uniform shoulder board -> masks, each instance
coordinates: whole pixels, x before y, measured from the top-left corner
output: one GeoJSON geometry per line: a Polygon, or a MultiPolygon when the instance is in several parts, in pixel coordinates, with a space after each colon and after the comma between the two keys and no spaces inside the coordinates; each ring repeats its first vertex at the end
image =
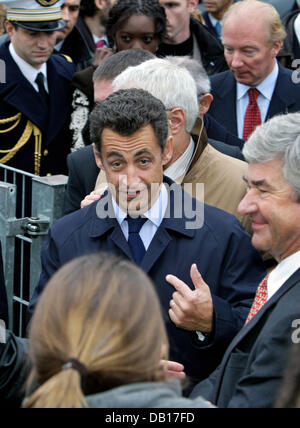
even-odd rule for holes
{"type": "Polygon", "coordinates": [[[67,61],[67,62],[72,63],[73,63],[73,61],[71,57],[67,55],[63,54],[60,55],[65,58],[67,61]]]}

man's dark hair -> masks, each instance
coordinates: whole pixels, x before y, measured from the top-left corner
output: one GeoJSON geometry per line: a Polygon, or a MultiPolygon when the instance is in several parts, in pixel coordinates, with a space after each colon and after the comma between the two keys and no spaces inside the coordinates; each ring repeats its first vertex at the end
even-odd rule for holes
{"type": "Polygon", "coordinates": [[[97,8],[95,5],[95,4],[94,0],[81,0],[80,9],[80,15],[83,19],[85,16],[92,17],[96,14],[97,10],[97,8]]]}
{"type": "Polygon", "coordinates": [[[112,80],[115,78],[130,66],[135,66],[139,65],[148,60],[156,58],[151,52],[140,49],[129,49],[122,51],[118,52],[111,56],[103,60],[96,70],[93,76],[93,81],[100,80],[112,80]]]}
{"type": "Polygon", "coordinates": [[[109,129],[122,136],[130,136],[142,128],[148,125],[152,126],[159,145],[163,153],[165,146],[168,135],[168,122],[166,110],[162,102],[154,97],[148,92],[141,89],[136,89],[132,88],[130,89],[120,90],[112,94],[100,104],[97,104],[90,116],[90,128],[91,142],[95,144],[99,153],[101,153],[101,146],[102,134],[104,129],[109,129]]]}
{"type": "Polygon", "coordinates": [[[121,24],[129,18],[134,15],[144,15],[149,17],[153,19],[155,23],[155,34],[159,41],[163,41],[162,40],[166,33],[166,16],[164,8],[159,4],[158,0],[118,0],[115,4],[110,10],[109,14],[109,18],[106,29],[108,36],[114,39],[115,38],[115,34],[121,24]]]}

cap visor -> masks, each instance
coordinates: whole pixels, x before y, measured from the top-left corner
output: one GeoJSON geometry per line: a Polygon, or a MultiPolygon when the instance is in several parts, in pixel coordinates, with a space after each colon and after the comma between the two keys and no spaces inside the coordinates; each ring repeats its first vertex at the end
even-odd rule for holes
{"type": "Polygon", "coordinates": [[[22,28],[32,31],[41,32],[51,32],[58,31],[66,27],[66,25],[67,25],[65,21],[61,19],[61,20],[50,21],[44,22],[34,22],[14,21],[14,23],[22,28]]]}

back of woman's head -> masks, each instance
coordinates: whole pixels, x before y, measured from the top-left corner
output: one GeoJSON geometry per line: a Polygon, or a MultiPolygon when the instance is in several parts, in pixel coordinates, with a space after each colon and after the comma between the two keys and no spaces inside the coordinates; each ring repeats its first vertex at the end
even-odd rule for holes
{"type": "Polygon", "coordinates": [[[115,34],[121,24],[134,15],[144,15],[153,19],[155,23],[155,34],[160,43],[166,34],[166,16],[164,8],[159,4],[158,0],[118,0],[110,10],[109,15],[109,19],[106,28],[107,34],[113,39],[115,38],[115,34]]]}
{"type": "Polygon", "coordinates": [[[39,386],[26,402],[25,407],[85,407],[86,403],[84,396],[107,390],[122,385],[137,382],[163,380],[165,375],[159,364],[160,359],[168,357],[162,353],[167,347],[167,339],[159,302],[152,284],[146,275],[137,267],[123,259],[106,254],[96,254],[82,257],[71,262],[60,269],[52,278],[44,291],[33,318],[29,338],[29,357],[33,366],[27,387],[30,391],[34,385],[39,386]]]}

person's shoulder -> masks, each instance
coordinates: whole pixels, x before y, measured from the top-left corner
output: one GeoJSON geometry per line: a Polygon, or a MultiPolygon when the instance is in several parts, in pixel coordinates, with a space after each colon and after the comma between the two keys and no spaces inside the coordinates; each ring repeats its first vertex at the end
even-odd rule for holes
{"type": "Polygon", "coordinates": [[[90,223],[96,218],[96,205],[98,201],[97,201],[84,208],[68,214],[54,222],[51,227],[51,236],[59,245],[63,245],[66,241],[73,237],[76,231],[88,228],[90,223]]]}
{"type": "Polygon", "coordinates": [[[216,84],[221,83],[226,79],[234,79],[232,72],[229,70],[227,70],[220,73],[215,74],[211,76],[210,75],[211,84],[214,85],[218,85],[216,84]]]}
{"type": "Polygon", "coordinates": [[[67,77],[71,80],[73,76],[76,71],[76,65],[73,63],[72,58],[66,55],[55,53],[51,55],[50,59],[53,63],[56,69],[61,72],[67,77]]]}
{"type": "MultiPolygon", "coordinates": [[[[234,157],[228,153],[224,153],[217,149],[212,144],[208,144],[205,150],[209,157],[211,157],[214,161],[219,163],[221,169],[228,168],[231,172],[231,167],[234,175],[238,174],[238,175],[246,173],[247,169],[247,162],[241,159],[234,157]]],[[[231,148],[235,149],[240,150],[239,148],[233,146],[229,146],[229,150],[231,148]]],[[[222,147],[226,146],[226,144],[222,142],[222,147]]]]}
{"type": "Polygon", "coordinates": [[[87,159],[93,159],[94,161],[94,155],[93,146],[91,145],[87,145],[89,146],[86,146],[74,151],[68,155],[68,160],[75,162],[86,162],[87,159]]]}

